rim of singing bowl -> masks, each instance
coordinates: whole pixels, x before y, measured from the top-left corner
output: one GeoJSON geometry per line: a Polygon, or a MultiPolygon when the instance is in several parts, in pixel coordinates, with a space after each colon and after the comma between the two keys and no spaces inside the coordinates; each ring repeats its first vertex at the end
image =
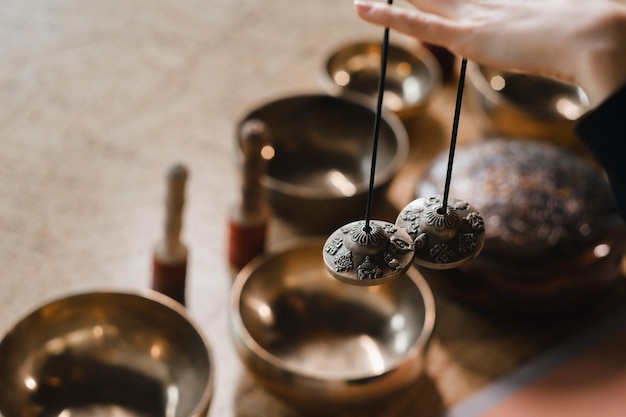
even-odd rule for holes
{"type": "MultiPolygon", "coordinates": [[[[363,145],[367,151],[367,158],[369,162],[373,142],[374,124],[376,111],[374,106],[364,97],[356,97],[336,96],[324,93],[301,93],[281,97],[264,102],[248,111],[238,124],[238,128],[247,120],[258,118],[264,119],[258,115],[272,112],[273,108],[286,105],[292,102],[307,100],[312,104],[323,101],[342,107],[348,106],[361,112],[371,113],[371,119],[365,121],[367,129],[371,126],[371,134],[363,138],[363,145]]],[[[378,159],[375,174],[374,189],[378,188],[387,183],[394,177],[408,158],[409,142],[407,131],[399,117],[388,109],[383,108],[381,115],[381,134],[385,126],[390,130],[395,147],[395,151],[389,163],[383,166],[378,159]]],[[[313,187],[286,181],[270,176],[267,172],[262,175],[261,183],[271,191],[278,192],[293,197],[312,200],[327,200],[348,198],[366,194],[369,187],[369,163],[363,179],[357,183],[354,193],[345,195],[330,188],[313,187]]],[[[379,143],[384,140],[379,136],[379,143]]],[[[270,129],[270,144],[272,134],[270,129]]]]}
{"type": "MultiPolygon", "coordinates": [[[[95,300],[105,297],[123,297],[134,298],[144,303],[151,303],[176,315],[181,320],[188,325],[199,342],[208,365],[208,371],[205,385],[200,396],[195,402],[191,411],[187,416],[192,417],[200,417],[208,413],[213,397],[214,389],[215,367],[212,348],[207,337],[197,323],[183,306],[171,298],[150,289],[106,288],[99,288],[91,290],[85,290],[72,292],[66,295],[50,298],[42,302],[20,317],[10,326],[0,341],[0,352],[5,349],[7,343],[14,343],[11,339],[28,330],[25,326],[27,326],[40,315],[45,314],[46,310],[50,310],[74,300],[87,301],[91,298],[95,300]]],[[[3,400],[0,404],[0,417],[17,417],[7,413],[3,400]]],[[[28,360],[28,355],[23,355],[23,360],[28,360]]],[[[4,383],[0,381],[0,388],[4,383]]]]}
{"type": "Polygon", "coordinates": [[[576,117],[569,117],[562,112],[556,111],[544,112],[540,112],[535,109],[531,109],[525,106],[517,100],[513,100],[507,95],[493,88],[488,79],[488,74],[498,75],[502,74],[527,75],[521,72],[488,66],[469,61],[467,67],[467,75],[470,82],[476,91],[494,105],[513,109],[525,117],[539,121],[552,122],[560,121],[573,123],[585,113],[590,107],[587,95],[581,87],[575,84],[568,83],[541,76],[528,76],[547,84],[552,84],[554,88],[571,89],[573,96],[575,91],[579,99],[578,106],[580,109],[576,117]]]}

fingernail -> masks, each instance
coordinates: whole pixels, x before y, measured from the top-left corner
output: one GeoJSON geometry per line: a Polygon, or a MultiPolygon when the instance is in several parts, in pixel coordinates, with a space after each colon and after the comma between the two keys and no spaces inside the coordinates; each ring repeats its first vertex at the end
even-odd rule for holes
{"type": "Polygon", "coordinates": [[[360,8],[361,10],[366,11],[372,8],[373,4],[369,1],[365,0],[354,0],[354,5],[360,8]]]}

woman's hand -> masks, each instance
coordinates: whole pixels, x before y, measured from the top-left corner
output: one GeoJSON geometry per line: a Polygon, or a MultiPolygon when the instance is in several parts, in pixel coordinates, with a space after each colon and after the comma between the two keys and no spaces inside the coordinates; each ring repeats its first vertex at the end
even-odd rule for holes
{"type": "Polygon", "coordinates": [[[415,8],[409,8],[355,0],[356,12],[362,19],[415,37],[425,42],[445,47],[455,54],[486,65],[502,68],[513,69],[575,83],[583,88],[593,104],[597,104],[626,82],[626,6],[611,0],[580,1],[574,0],[408,0],[415,8]]]}

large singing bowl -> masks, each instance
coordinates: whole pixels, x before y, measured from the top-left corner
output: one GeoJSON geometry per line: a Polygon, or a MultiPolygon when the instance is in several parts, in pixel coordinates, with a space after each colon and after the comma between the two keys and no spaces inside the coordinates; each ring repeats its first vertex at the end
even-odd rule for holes
{"type": "MultiPolygon", "coordinates": [[[[300,229],[318,235],[329,233],[347,222],[357,220],[365,210],[369,185],[375,117],[375,111],[371,104],[364,100],[320,94],[285,96],[264,104],[249,112],[241,123],[249,119],[261,120],[267,127],[271,151],[264,153],[268,159],[265,173],[261,181],[267,192],[267,198],[275,215],[300,229]]],[[[381,119],[374,186],[377,196],[381,196],[384,189],[402,166],[407,158],[408,148],[408,135],[402,123],[393,113],[385,111],[381,119]]]]}
{"type": "Polygon", "coordinates": [[[335,279],[325,269],[322,258],[323,239],[296,242],[252,262],[241,271],[233,285],[230,306],[230,317],[233,340],[243,363],[258,383],[268,391],[291,405],[308,411],[331,412],[364,406],[409,386],[423,371],[425,354],[435,321],[435,310],[433,296],[426,282],[415,269],[410,269],[405,275],[382,285],[370,287],[349,285],[335,279]]]}
{"type": "Polygon", "coordinates": [[[7,417],[90,416],[203,417],[207,414],[212,396],[214,367],[207,340],[185,312],[184,308],[169,298],[153,292],[131,293],[102,291],[71,295],[43,305],[19,321],[6,335],[0,344],[0,415],[7,417]]]}

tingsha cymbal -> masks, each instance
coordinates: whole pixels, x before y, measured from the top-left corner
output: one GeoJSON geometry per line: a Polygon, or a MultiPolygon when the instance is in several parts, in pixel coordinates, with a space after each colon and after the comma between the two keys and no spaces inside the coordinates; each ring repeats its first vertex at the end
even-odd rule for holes
{"type": "Polygon", "coordinates": [[[396,220],[396,226],[404,230],[410,235],[415,247],[414,265],[434,269],[449,269],[454,268],[472,259],[479,253],[483,246],[485,237],[484,221],[477,211],[469,204],[461,200],[455,199],[449,199],[445,211],[443,207],[443,198],[439,195],[417,199],[408,204],[399,214],[396,220]]]}
{"type": "Polygon", "coordinates": [[[371,285],[378,285],[396,278],[405,272],[412,264],[414,253],[414,246],[411,236],[405,231],[392,223],[371,220],[368,229],[366,221],[358,221],[347,224],[334,232],[327,240],[324,246],[323,255],[326,268],[336,279],[349,284],[366,286],[371,285]]]}

